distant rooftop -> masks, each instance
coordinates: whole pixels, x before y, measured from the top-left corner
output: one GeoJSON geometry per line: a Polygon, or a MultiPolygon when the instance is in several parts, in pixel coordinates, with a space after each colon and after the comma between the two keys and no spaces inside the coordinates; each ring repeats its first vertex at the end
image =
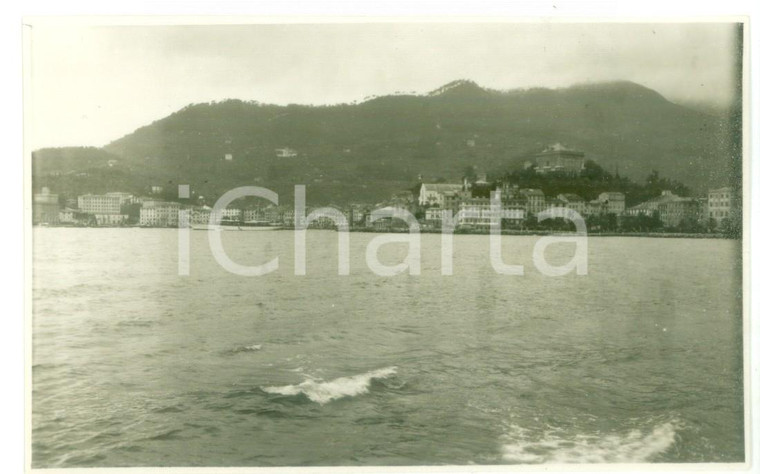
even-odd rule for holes
{"type": "Polygon", "coordinates": [[[462,186],[460,184],[442,183],[423,183],[427,191],[432,191],[441,193],[449,191],[455,191],[460,190],[462,186]]]}
{"type": "Polygon", "coordinates": [[[583,154],[583,152],[569,148],[565,146],[558,142],[553,144],[546,147],[541,153],[549,153],[564,152],[578,154],[583,154]]]}
{"type": "Polygon", "coordinates": [[[584,202],[584,201],[581,197],[576,194],[570,193],[559,194],[558,198],[563,198],[568,202],[584,202]]]}
{"type": "Polygon", "coordinates": [[[679,196],[675,194],[668,190],[663,190],[660,195],[653,198],[649,200],[632,207],[632,210],[648,209],[653,208],[659,204],[663,203],[672,202],[678,202],[693,201],[695,198],[683,197],[679,196]]]}

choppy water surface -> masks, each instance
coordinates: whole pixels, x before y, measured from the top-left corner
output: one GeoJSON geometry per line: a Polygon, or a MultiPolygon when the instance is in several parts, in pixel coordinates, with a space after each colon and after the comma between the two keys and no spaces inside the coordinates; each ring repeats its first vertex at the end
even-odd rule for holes
{"type": "MultiPolygon", "coordinates": [[[[260,264],[278,255],[280,270],[262,277],[239,277],[226,272],[212,259],[205,232],[192,232],[191,275],[177,276],[177,231],[156,229],[39,229],[34,230],[32,466],[37,467],[108,466],[212,466],[497,464],[604,462],[732,462],[744,460],[739,242],[705,239],[590,238],[588,276],[545,277],[531,264],[535,236],[503,237],[505,260],[525,265],[524,277],[496,275],[488,262],[488,236],[455,236],[454,276],[440,276],[440,236],[422,235],[422,275],[381,277],[368,270],[364,253],[373,234],[351,234],[351,276],[337,276],[336,233],[309,230],[306,276],[293,276],[293,234],[287,231],[226,232],[223,240],[230,255],[241,263],[260,264]]],[[[380,259],[392,265],[405,255],[405,245],[383,246],[380,259]]],[[[550,262],[565,263],[573,247],[559,244],[550,251],[550,262]]]]}

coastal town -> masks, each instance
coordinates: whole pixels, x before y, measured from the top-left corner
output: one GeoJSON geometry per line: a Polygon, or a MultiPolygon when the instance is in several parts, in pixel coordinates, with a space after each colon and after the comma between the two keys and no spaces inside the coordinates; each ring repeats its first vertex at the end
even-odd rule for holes
{"type": "MultiPolygon", "coordinates": [[[[457,182],[426,181],[421,175],[415,185],[383,202],[374,204],[357,203],[332,207],[345,215],[352,230],[394,230],[407,227],[402,216],[411,214],[417,219],[423,231],[439,231],[447,215],[456,216],[455,232],[488,232],[496,222],[505,232],[574,230],[571,223],[561,218],[538,220],[539,213],[549,209],[569,209],[583,217],[589,232],[667,232],[730,234],[742,224],[736,190],[730,187],[709,189],[706,196],[681,196],[668,188],[647,200],[631,205],[625,193],[617,189],[608,189],[588,200],[574,193],[550,193],[545,189],[522,186],[505,178],[494,179],[473,170],[457,182]],[[372,220],[369,215],[380,209],[385,218],[372,220]],[[502,206],[495,208],[492,199],[498,199],[502,206]]],[[[103,194],[86,194],[64,199],[45,186],[33,196],[33,224],[43,226],[108,227],[178,227],[183,210],[192,228],[205,229],[212,220],[232,229],[253,226],[277,228],[294,228],[298,217],[292,206],[263,205],[259,203],[233,204],[215,214],[212,202],[206,202],[203,196],[173,200],[165,199],[165,186],[153,185],[142,194],[114,190],[103,194]]],[[[582,175],[589,164],[584,153],[557,143],[547,147],[525,163],[524,169],[539,177],[573,177],[582,175]]],[[[326,217],[308,219],[308,226],[314,228],[336,228],[333,220],[326,217]]],[[[303,220],[313,210],[307,207],[303,220]]]]}
{"type": "Polygon", "coordinates": [[[23,338],[10,357],[24,383],[23,406],[6,410],[23,418],[24,433],[11,436],[26,472],[50,474],[66,470],[276,471],[314,469],[554,473],[627,470],[744,471],[757,464],[757,356],[751,228],[753,69],[757,23],[747,11],[691,13],[681,6],[658,11],[579,9],[576,2],[532,2],[525,16],[497,1],[479,13],[474,1],[438,16],[439,2],[426,2],[418,14],[359,13],[354,1],[307,12],[178,16],[28,16],[23,17],[23,177],[7,173],[24,188],[21,239],[11,256],[23,272],[9,279],[23,299],[23,338]]]}

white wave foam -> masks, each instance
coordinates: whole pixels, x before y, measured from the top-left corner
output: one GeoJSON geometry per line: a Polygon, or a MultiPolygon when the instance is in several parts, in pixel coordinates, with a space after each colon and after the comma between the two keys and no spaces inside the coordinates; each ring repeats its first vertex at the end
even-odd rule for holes
{"type": "Polygon", "coordinates": [[[239,353],[248,352],[254,352],[258,351],[262,349],[262,344],[250,344],[252,345],[237,346],[226,352],[228,353],[235,354],[239,353]]]}
{"type": "Polygon", "coordinates": [[[515,429],[516,436],[508,436],[509,441],[502,446],[502,459],[507,462],[524,464],[543,463],[625,463],[648,462],[657,455],[667,451],[676,439],[678,423],[673,421],[656,425],[646,434],[636,429],[624,435],[617,434],[597,435],[577,435],[569,439],[553,433],[543,435],[540,440],[527,440],[523,430],[515,429]]]}
{"type": "Polygon", "coordinates": [[[388,367],[353,376],[339,378],[325,382],[314,380],[308,380],[296,385],[290,385],[278,387],[263,387],[262,390],[268,393],[292,396],[303,394],[313,401],[320,404],[325,404],[331,401],[345,397],[360,395],[368,392],[372,380],[386,378],[396,373],[396,367],[388,367]]]}

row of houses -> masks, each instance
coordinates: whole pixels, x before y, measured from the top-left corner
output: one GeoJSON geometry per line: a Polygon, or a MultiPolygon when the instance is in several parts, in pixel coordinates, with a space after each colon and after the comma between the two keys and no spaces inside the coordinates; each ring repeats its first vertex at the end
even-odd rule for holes
{"type": "MultiPolygon", "coordinates": [[[[585,217],[614,215],[617,219],[642,215],[659,218],[664,227],[675,228],[685,221],[693,221],[718,227],[728,218],[740,219],[738,202],[735,191],[729,187],[708,190],[707,198],[682,197],[666,190],[659,196],[630,208],[626,208],[626,195],[620,192],[603,192],[595,199],[587,201],[575,194],[560,194],[555,197],[546,196],[541,189],[520,189],[515,185],[503,184],[495,192],[500,198],[502,223],[508,225],[519,225],[530,216],[551,208],[570,209],[585,217]]],[[[440,224],[445,213],[459,214],[459,223],[464,226],[488,227],[494,218],[490,198],[473,196],[472,188],[465,180],[462,184],[440,183],[421,183],[415,204],[424,210],[426,221],[440,224]]],[[[473,186],[487,185],[486,179],[480,178],[473,186]]]]}
{"type": "Polygon", "coordinates": [[[58,194],[51,193],[48,187],[43,187],[40,193],[33,194],[33,211],[32,216],[33,224],[50,225],[87,225],[114,226],[124,224],[129,217],[121,212],[124,201],[132,196],[126,193],[109,193],[102,195],[85,195],[63,203],[58,194]]]}
{"type": "Polygon", "coordinates": [[[729,187],[708,190],[707,198],[681,197],[669,191],[662,191],[661,195],[628,209],[625,214],[629,216],[637,216],[644,215],[650,217],[657,216],[665,227],[675,227],[685,221],[710,222],[716,226],[721,226],[726,219],[740,219],[738,202],[735,191],[729,187]]]}
{"type": "MultiPolygon", "coordinates": [[[[179,225],[180,211],[186,210],[190,224],[208,224],[212,217],[216,220],[229,223],[254,222],[290,226],[294,226],[294,211],[292,207],[280,206],[272,206],[244,209],[229,207],[218,212],[207,206],[194,206],[147,197],[139,197],[128,193],[116,192],[82,195],[62,205],[59,195],[50,192],[49,188],[43,188],[40,193],[33,194],[33,225],[110,226],[138,225],[142,227],[175,227],[179,225]]],[[[347,211],[352,223],[357,219],[365,220],[365,207],[352,207],[347,211]]],[[[330,227],[332,220],[318,219],[310,225],[314,227],[330,227]]]]}
{"type": "MultiPolygon", "coordinates": [[[[546,196],[541,189],[521,188],[510,184],[503,184],[494,191],[494,195],[499,197],[501,204],[501,218],[506,225],[519,225],[530,215],[536,215],[545,210],[553,208],[561,208],[570,209],[584,216],[612,214],[619,217],[625,210],[625,194],[618,192],[605,192],[600,194],[597,199],[587,201],[574,194],[560,194],[555,197],[546,196]]],[[[459,223],[463,226],[488,227],[493,221],[494,217],[490,197],[484,197],[483,192],[473,193],[480,186],[488,190],[490,186],[484,176],[470,184],[466,178],[462,184],[438,183],[421,183],[415,203],[425,211],[425,220],[434,223],[440,223],[445,212],[449,212],[453,215],[459,215],[459,223]]]]}
{"type": "Polygon", "coordinates": [[[189,225],[205,225],[213,220],[223,223],[263,223],[290,226],[294,223],[294,209],[283,206],[270,206],[258,208],[244,209],[230,207],[216,211],[212,208],[207,206],[183,206],[175,202],[149,202],[142,205],[139,214],[139,225],[143,227],[174,227],[179,226],[180,210],[187,211],[189,225]]]}
{"type": "MultiPolygon", "coordinates": [[[[496,191],[501,197],[503,224],[518,224],[532,215],[537,215],[548,208],[571,209],[585,217],[614,215],[619,221],[626,217],[645,215],[658,218],[665,227],[676,227],[684,221],[691,221],[718,226],[727,218],[740,218],[736,215],[739,207],[734,191],[727,187],[709,190],[707,198],[695,198],[678,196],[669,191],[663,191],[662,195],[627,209],[625,195],[620,192],[603,192],[595,199],[588,201],[575,194],[562,194],[547,197],[541,189],[521,189],[515,185],[503,184],[496,191]]],[[[467,226],[488,226],[493,218],[489,200],[482,191],[493,189],[483,175],[470,184],[466,178],[462,184],[440,183],[422,183],[414,204],[425,210],[425,220],[434,223],[440,223],[445,212],[449,211],[454,215],[459,214],[461,224],[467,226]],[[475,192],[479,187],[482,192],[475,192]]],[[[525,164],[539,174],[550,175],[579,175],[585,170],[585,153],[566,147],[558,142],[533,155],[525,164]]]]}
{"type": "Polygon", "coordinates": [[[102,195],[86,195],[80,196],[73,202],[62,203],[58,194],[51,193],[48,187],[33,195],[33,211],[32,216],[33,224],[64,225],[90,225],[111,226],[122,225],[127,222],[128,215],[122,213],[122,207],[132,196],[126,193],[109,193],[102,195]]]}
{"type": "MultiPolygon", "coordinates": [[[[560,194],[555,197],[546,196],[541,189],[519,189],[516,185],[504,184],[494,191],[501,204],[498,216],[494,216],[491,199],[472,191],[487,184],[484,176],[472,183],[465,179],[462,184],[438,183],[422,183],[417,194],[378,206],[352,205],[338,209],[353,227],[383,226],[383,222],[371,223],[368,219],[372,211],[381,210],[389,216],[388,221],[401,219],[410,213],[419,215],[420,208],[424,213],[424,225],[440,226],[447,211],[458,218],[457,225],[461,227],[488,228],[498,218],[505,226],[521,226],[530,215],[535,215],[547,209],[570,209],[585,217],[611,215],[621,218],[640,216],[657,217],[665,227],[675,227],[685,221],[712,222],[717,228],[728,218],[740,219],[737,195],[732,188],[711,189],[706,198],[681,197],[669,191],[663,191],[661,195],[630,208],[626,208],[625,195],[619,192],[603,192],[595,199],[587,201],[574,194],[560,194]]],[[[177,227],[181,209],[187,210],[190,224],[207,224],[212,218],[224,222],[256,222],[289,226],[293,226],[295,217],[293,208],[282,206],[271,206],[245,209],[227,208],[214,215],[213,209],[207,206],[189,206],[174,202],[134,196],[128,193],[115,192],[98,195],[90,194],[79,196],[71,206],[61,206],[58,196],[45,187],[33,199],[33,224],[106,226],[139,225],[145,227],[177,227]]],[[[321,228],[334,227],[334,222],[326,216],[310,221],[310,227],[321,228]]]]}

